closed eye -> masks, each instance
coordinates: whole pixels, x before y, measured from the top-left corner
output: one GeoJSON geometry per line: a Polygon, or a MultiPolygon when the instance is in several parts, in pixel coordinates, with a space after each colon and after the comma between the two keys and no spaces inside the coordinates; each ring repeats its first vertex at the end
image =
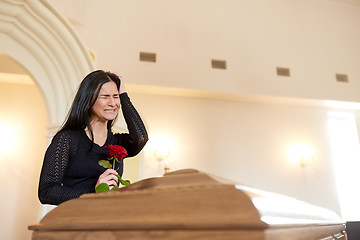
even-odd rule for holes
{"type": "MultiPolygon", "coordinates": [[[[99,96],[100,98],[105,99],[109,98],[111,96],[108,94],[103,94],[99,96]]],[[[116,94],[112,95],[112,97],[116,99],[119,98],[119,94],[116,94]]]]}
{"type": "Polygon", "coordinates": [[[104,99],[109,97],[111,96],[107,94],[103,94],[99,96],[99,97],[104,99]]]}

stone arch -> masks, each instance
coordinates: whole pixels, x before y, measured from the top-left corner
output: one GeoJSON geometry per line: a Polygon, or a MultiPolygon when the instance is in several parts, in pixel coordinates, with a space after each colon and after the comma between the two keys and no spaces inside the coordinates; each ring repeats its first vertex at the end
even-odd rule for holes
{"type": "Polygon", "coordinates": [[[48,131],[55,131],[63,121],[72,96],[80,81],[85,75],[94,69],[94,63],[89,52],[84,46],[80,39],[70,25],[47,0],[1,0],[0,5],[0,51],[11,57],[17,61],[28,71],[35,83],[39,88],[46,103],[48,115],[48,131]]]}

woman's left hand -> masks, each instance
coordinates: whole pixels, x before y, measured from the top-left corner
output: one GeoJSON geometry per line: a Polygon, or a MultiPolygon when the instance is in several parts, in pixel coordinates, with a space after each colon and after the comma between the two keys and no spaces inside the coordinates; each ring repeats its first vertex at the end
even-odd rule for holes
{"type": "Polygon", "coordinates": [[[114,73],[119,77],[120,81],[120,87],[119,92],[120,94],[125,92],[125,88],[123,82],[123,77],[118,73],[114,73]]]}

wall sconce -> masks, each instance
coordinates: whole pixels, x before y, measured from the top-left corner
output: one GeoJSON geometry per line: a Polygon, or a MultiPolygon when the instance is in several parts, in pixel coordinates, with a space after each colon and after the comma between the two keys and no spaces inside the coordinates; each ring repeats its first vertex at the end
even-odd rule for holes
{"type": "Polygon", "coordinates": [[[289,148],[289,156],[290,160],[291,160],[298,163],[301,167],[304,167],[313,161],[314,155],[314,149],[308,146],[302,145],[294,145],[289,148]]]}
{"type": "Polygon", "coordinates": [[[154,159],[158,160],[160,165],[163,164],[164,172],[166,173],[170,171],[169,161],[174,151],[174,145],[172,141],[169,138],[165,137],[154,137],[152,138],[151,139],[150,148],[154,158],[154,159]]]}
{"type": "Polygon", "coordinates": [[[169,159],[171,155],[171,150],[163,146],[158,146],[158,148],[154,150],[154,155],[155,159],[159,161],[160,162],[164,161],[164,172],[166,173],[170,171],[169,163],[169,159]]]}

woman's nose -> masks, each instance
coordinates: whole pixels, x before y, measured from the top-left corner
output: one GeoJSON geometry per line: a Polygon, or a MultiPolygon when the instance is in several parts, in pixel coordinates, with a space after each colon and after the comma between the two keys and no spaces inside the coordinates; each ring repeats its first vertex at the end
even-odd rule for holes
{"type": "Polygon", "coordinates": [[[113,98],[110,98],[109,104],[110,106],[114,106],[118,105],[118,100],[116,98],[112,97],[113,98]]]}
{"type": "Polygon", "coordinates": [[[114,98],[110,97],[108,103],[111,107],[112,106],[114,105],[114,98]]]}

